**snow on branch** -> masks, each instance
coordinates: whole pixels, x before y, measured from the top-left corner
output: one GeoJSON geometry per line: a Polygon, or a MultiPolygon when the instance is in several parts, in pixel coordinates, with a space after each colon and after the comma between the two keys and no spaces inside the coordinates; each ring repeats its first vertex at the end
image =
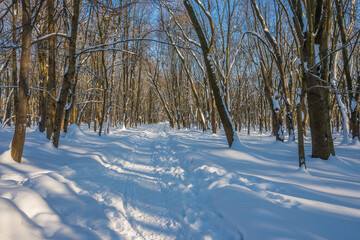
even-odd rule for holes
{"type": "Polygon", "coordinates": [[[65,35],[67,34],[61,33],[52,33],[45,35],[38,38],[32,41],[32,44],[37,43],[35,42],[43,41],[49,38],[54,36],[58,37],[62,37],[66,39],[69,39],[69,36],[65,35]]]}
{"type": "MultiPolygon", "coordinates": [[[[51,37],[55,36],[60,37],[67,39],[69,39],[69,35],[68,37],[67,34],[61,33],[51,33],[46,35],[45,35],[33,40],[31,44],[36,44],[34,43],[40,42],[46,40],[51,37]]],[[[8,45],[1,46],[1,48],[16,49],[21,47],[21,44],[17,44],[11,43],[8,45]]]]}
{"type": "MultiPolygon", "coordinates": [[[[32,90],[42,91],[48,94],[56,101],[58,100],[56,99],[55,99],[53,95],[48,90],[40,88],[29,87],[29,88],[27,89],[32,90]]],[[[20,86],[9,85],[11,86],[0,86],[0,88],[17,88],[20,86]]]]}
{"type": "MultiPolygon", "coordinates": [[[[162,44],[174,46],[174,45],[180,48],[195,51],[199,51],[188,47],[184,47],[176,44],[163,41],[154,39],[142,38],[131,38],[129,39],[124,39],[112,42],[102,44],[91,46],[80,51],[76,53],[76,56],[78,56],[84,53],[86,53],[92,51],[104,51],[104,49],[102,48],[106,47],[121,43],[127,42],[138,41],[147,41],[154,42],[162,44]]],[[[113,50],[115,49],[113,48],[109,48],[106,50],[113,50]]],[[[114,48],[116,49],[120,50],[118,48],[114,48]]]]}
{"type": "Polygon", "coordinates": [[[263,42],[265,46],[266,46],[273,57],[276,58],[276,56],[274,52],[273,52],[271,48],[266,41],[266,40],[263,39],[258,33],[251,31],[245,31],[243,34],[243,38],[246,34],[250,34],[256,37],[262,42],[263,42]]]}
{"type": "Polygon", "coordinates": [[[312,66],[308,68],[305,69],[305,73],[307,73],[311,70],[315,68],[320,65],[322,61],[331,55],[337,52],[342,50],[342,49],[347,47],[352,44],[352,39],[356,37],[354,36],[360,36],[360,30],[359,30],[348,40],[349,41],[336,49],[332,51],[331,51],[312,66]]]}

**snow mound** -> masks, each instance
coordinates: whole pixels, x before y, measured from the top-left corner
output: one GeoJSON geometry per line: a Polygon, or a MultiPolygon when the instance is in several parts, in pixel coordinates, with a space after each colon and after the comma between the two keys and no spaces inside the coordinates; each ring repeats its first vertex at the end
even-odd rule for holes
{"type": "Polygon", "coordinates": [[[68,131],[65,137],[66,140],[71,142],[72,141],[76,142],[77,141],[81,140],[82,137],[83,139],[86,135],[80,128],[77,124],[71,124],[68,129],[68,131]]]}
{"type": "Polygon", "coordinates": [[[42,234],[40,228],[35,224],[23,213],[21,211],[13,202],[8,199],[0,197],[0,227],[1,239],[5,240],[20,239],[41,239],[42,234]]]}
{"type": "Polygon", "coordinates": [[[14,163],[14,161],[11,156],[11,150],[8,150],[4,152],[0,155],[0,162],[3,163],[10,163],[10,164],[14,163]]]}
{"type": "Polygon", "coordinates": [[[8,181],[6,185],[1,183],[0,188],[0,235],[2,240],[27,239],[87,239],[92,235],[86,234],[82,234],[81,231],[76,231],[70,226],[64,224],[57,212],[54,211],[38,192],[30,188],[23,186],[19,186],[13,182],[8,181]]]}
{"type": "Polygon", "coordinates": [[[354,138],[351,143],[350,145],[351,145],[360,149],[360,142],[359,138],[354,138]]]}

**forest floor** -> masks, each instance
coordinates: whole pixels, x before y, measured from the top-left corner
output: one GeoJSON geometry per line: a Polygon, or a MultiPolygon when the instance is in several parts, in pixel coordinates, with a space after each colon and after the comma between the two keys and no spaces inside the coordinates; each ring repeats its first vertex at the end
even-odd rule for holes
{"type": "MultiPolygon", "coordinates": [[[[250,136],[243,132],[239,134],[241,143],[233,149],[228,149],[223,132],[217,135],[193,129],[187,130],[173,130],[167,124],[143,125],[137,128],[124,130],[112,129],[111,134],[100,137],[85,127],[71,126],[67,135],[60,138],[60,147],[56,150],[36,128],[28,129],[22,164],[11,161],[9,148],[14,128],[0,129],[0,240],[33,239],[185,239],[252,239],[360,239],[360,142],[340,145],[341,135],[336,138],[336,157],[332,157],[327,161],[307,157],[307,169],[298,169],[297,145],[293,142],[278,143],[271,135],[252,132],[250,136]]],[[[306,155],[311,153],[310,141],[306,139],[306,155]]]]}

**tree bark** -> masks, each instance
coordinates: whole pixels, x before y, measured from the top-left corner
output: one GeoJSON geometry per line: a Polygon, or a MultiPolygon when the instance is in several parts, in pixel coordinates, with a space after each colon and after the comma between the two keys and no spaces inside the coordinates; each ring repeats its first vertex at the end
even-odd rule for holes
{"type": "Polygon", "coordinates": [[[272,117],[272,124],[273,134],[276,138],[277,142],[278,141],[284,142],[283,125],[283,121],[281,113],[279,107],[274,105],[275,102],[279,102],[277,101],[279,100],[274,98],[272,89],[271,84],[272,86],[270,78],[266,72],[265,67],[263,63],[260,63],[260,64],[262,75],[264,79],[264,85],[265,95],[269,103],[271,109],[272,117]]]}
{"type": "Polygon", "coordinates": [[[215,134],[217,133],[217,129],[216,116],[216,105],[215,100],[212,94],[211,95],[211,121],[212,129],[212,133],[215,134]]]}
{"type": "Polygon", "coordinates": [[[103,125],[106,113],[105,111],[106,109],[106,102],[107,98],[108,82],[107,70],[105,60],[104,52],[101,52],[101,60],[104,73],[103,88],[103,98],[101,116],[100,121],[99,126],[100,124],[99,135],[100,136],[101,136],[103,127],[103,125]]]}
{"type": "Polygon", "coordinates": [[[206,67],[208,78],[209,84],[213,93],[217,109],[224,128],[228,144],[230,148],[233,143],[237,138],[229,113],[222,98],[221,94],[210,58],[211,58],[210,53],[210,48],[207,42],[206,38],[198,20],[195,13],[193,8],[188,0],[184,0],[183,2],[200,42],[203,55],[206,67]]]}
{"type": "MultiPolygon", "coordinates": [[[[318,31],[317,36],[315,32],[315,49],[318,44],[319,48],[318,58],[320,58],[320,71],[318,70],[322,85],[328,85],[329,83],[329,45],[331,29],[332,7],[332,0],[324,0],[319,3],[315,0],[316,6],[315,23],[317,28],[313,29],[318,31]]],[[[324,105],[325,105],[324,117],[325,121],[323,122],[326,126],[326,136],[325,140],[328,144],[329,151],[329,155],[335,155],[335,150],[332,136],[330,120],[330,111],[329,102],[330,94],[328,88],[323,88],[325,99],[324,105]]],[[[328,157],[320,156],[320,158],[324,159],[328,159],[328,157]]],[[[315,58],[316,56],[316,50],[315,52],[315,58]]]]}
{"type": "MultiPolygon", "coordinates": [[[[4,121],[7,121],[6,125],[11,126],[11,112],[12,110],[11,105],[11,101],[7,101],[11,99],[11,96],[14,90],[15,89],[12,89],[6,88],[5,93],[6,98],[7,98],[4,108],[5,113],[4,114],[4,121]]],[[[6,73],[8,82],[7,80],[9,86],[11,85],[10,80],[9,74],[7,74],[6,73]]],[[[3,71],[1,71],[0,73],[1,75],[3,71]]],[[[1,98],[1,93],[0,95],[0,100],[1,98]]],[[[1,92],[1,88],[0,90],[1,92]]]]}
{"type": "MultiPolygon", "coordinates": [[[[302,109],[304,108],[304,102],[306,86],[304,80],[300,80],[300,76],[299,79],[301,82],[301,89],[299,89],[299,94],[297,103],[296,108],[297,117],[298,133],[298,153],[299,167],[302,167],[303,164],[306,169],[305,153],[304,144],[304,131],[302,121],[303,123],[303,113],[302,109]]],[[[304,76],[304,74],[301,75],[304,76]]]]}
{"type": "MultiPolygon", "coordinates": [[[[53,97],[50,96],[47,93],[46,100],[46,136],[50,141],[53,131],[54,119],[55,115],[56,103],[54,99],[55,97],[56,75],[55,47],[56,41],[56,36],[51,36],[48,41],[48,77],[47,81],[46,88],[53,97]]],[[[54,4],[53,0],[47,0],[47,7],[48,29],[48,34],[55,32],[54,8],[54,4]]]]}
{"type": "MultiPolygon", "coordinates": [[[[356,117],[357,113],[356,108],[356,100],[353,92],[352,79],[350,72],[350,68],[349,57],[348,51],[346,47],[341,48],[342,53],[345,77],[347,86],[346,85],[349,98],[348,101],[349,101],[350,111],[349,110],[350,115],[349,118],[350,122],[349,126],[350,128],[350,132],[353,138],[357,137],[357,124],[356,117]]],[[[341,39],[341,42],[344,46],[347,42],[347,36],[344,24],[343,7],[340,0],[335,0],[337,13],[337,22],[339,26],[341,39]]]]}
{"type": "MultiPolygon", "coordinates": [[[[76,99],[76,88],[78,80],[78,75],[79,74],[75,73],[75,81],[71,84],[72,86],[71,91],[68,97],[70,100],[70,102],[68,106],[65,110],[64,125],[63,130],[66,134],[67,133],[69,124],[73,123],[75,121],[71,122],[70,119],[70,113],[73,112],[74,112],[75,103],[76,99]]],[[[73,119],[75,119],[74,117],[73,119]]]]}
{"type": "MultiPolygon", "coordinates": [[[[43,89],[46,83],[47,79],[47,69],[46,64],[45,43],[40,41],[37,45],[38,56],[40,67],[39,77],[40,83],[40,88],[43,89]]],[[[41,119],[39,125],[39,129],[40,133],[45,131],[46,113],[46,104],[45,100],[47,96],[46,97],[46,92],[43,91],[39,93],[39,116],[41,116],[41,119]]]]}
{"type": "MultiPolygon", "coordinates": [[[[14,48],[12,51],[12,56],[11,61],[12,67],[12,84],[15,86],[19,85],[18,84],[18,76],[17,57],[17,50],[14,48]]],[[[18,4],[16,1],[13,6],[13,11],[12,30],[12,39],[14,44],[17,44],[17,28],[16,24],[17,20],[18,4]]],[[[17,107],[19,102],[18,93],[18,89],[16,88],[15,87],[13,95],[14,94],[13,102],[14,112],[17,112],[17,107]]],[[[16,119],[13,120],[13,121],[15,125],[16,119]]]]}
{"type": "Polygon", "coordinates": [[[75,73],[76,55],[75,57],[76,49],[77,33],[78,27],[78,23],[80,8],[80,0],[74,0],[73,5],[73,13],[71,23],[71,33],[69,45],[69,59],[65,71],[64,77],[60,94],[56,109],[55,118],[54,131],[52,140],[55,147],[58,147],[59,143],[60,132],[62,123],[64,119],[64,111],[71,84],[74,78],[75,73]]]}
{"type": "Polygon", "coordinates": [[[11,150],[11,156],[16,162],[21,163],[21,159],[23,152],[24,145],[26,132],[26,124],[28,108],[29,101],[28,84],[30,70],[31,54],[31,36],[33,27],[31,21],[30,0],[22,0],[22,32],[21,36],[22,40],[20,67],[19,90],[19,103],[16,116],[17,120],[15,125],[15,129],[14,136],[12,141],[11,150]]]}
{"type": "Polygon", "coordinates": [[[331,0],[324,0],[320,2],[313,0],[307,0],[305,13],[301,1],[292,0],[292,9],[295,16],[294,21],[299,42],[302,43],[301,50],[301,56],[305,69],[304,77],[306,82],[307,90],[308,109],[311,132],[312,144],[312,158],[320,158],[325,160],[329,158],[330,154],[335,155],[332,137],[330,129],[330,122],[327,92],[323,86],[328,79],[328,57],[326,57],[328,53],[329,33],[329,25],[331,17],[331,0]],[[306,22],[302,21],[305,14],[306,22]]]}
{"type": "Polygon", "coordinates": [[[351,119],[353,126],[352,131],[352,135],[353,139],[355,139],[359,140],[360,132],[360,126],[359,128],[360,122],[360,110],[359,112],[360,104],[360,70],[358,73],[357,80],[357,84],[355,97],[352,103],[352,116],[351,114],[352,119],[351,119]]]}

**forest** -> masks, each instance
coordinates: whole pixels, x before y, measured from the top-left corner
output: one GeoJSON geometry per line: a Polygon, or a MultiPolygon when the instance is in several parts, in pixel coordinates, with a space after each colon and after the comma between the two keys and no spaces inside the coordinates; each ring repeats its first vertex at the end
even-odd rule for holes
{"type": "Polygon", "coordinates": [[[300,239],[359,239],[360,231],[360,1],[356,0],[0,0],[0,239],[9,240],[34,239],[84,240],[141,239],[220,239],[300,239]]]}
{"type": "Polygon", "coordinates": [[[258,1],[250,0],[167,1],[163,0],[143,1],[139,0],[99,1],[95,0],[53,1],[1,1],[1,73],[1,121],[3,126],[12,124],[16,126],[12,146],[12,157],[20,163],[24,143],[26,126],[37,123],[41,132],[46,131],[46,136],[57,148],[61,131],[66,133],[69,124],[92,124],[100,136],[107,133],[109,126],[133,127],[143,123],[169,122],[170,126],[179,129],[194,126],[215,133],[217,128],[224,127],[229,147],[237,138],[235,132],[245,128],[259,127],[259,131],[271,131],[277,141],[284,141],[286,134],[292,142],[297,134],[299,145],[299,165],[304,164],[303,138],[310,126],[312,143],[312,157],[326,159],[335,154],[332,132],[341,130],[345,142],[359,137],[360,50],[359,43],[359,3],[355,0],[258,1]]]}

